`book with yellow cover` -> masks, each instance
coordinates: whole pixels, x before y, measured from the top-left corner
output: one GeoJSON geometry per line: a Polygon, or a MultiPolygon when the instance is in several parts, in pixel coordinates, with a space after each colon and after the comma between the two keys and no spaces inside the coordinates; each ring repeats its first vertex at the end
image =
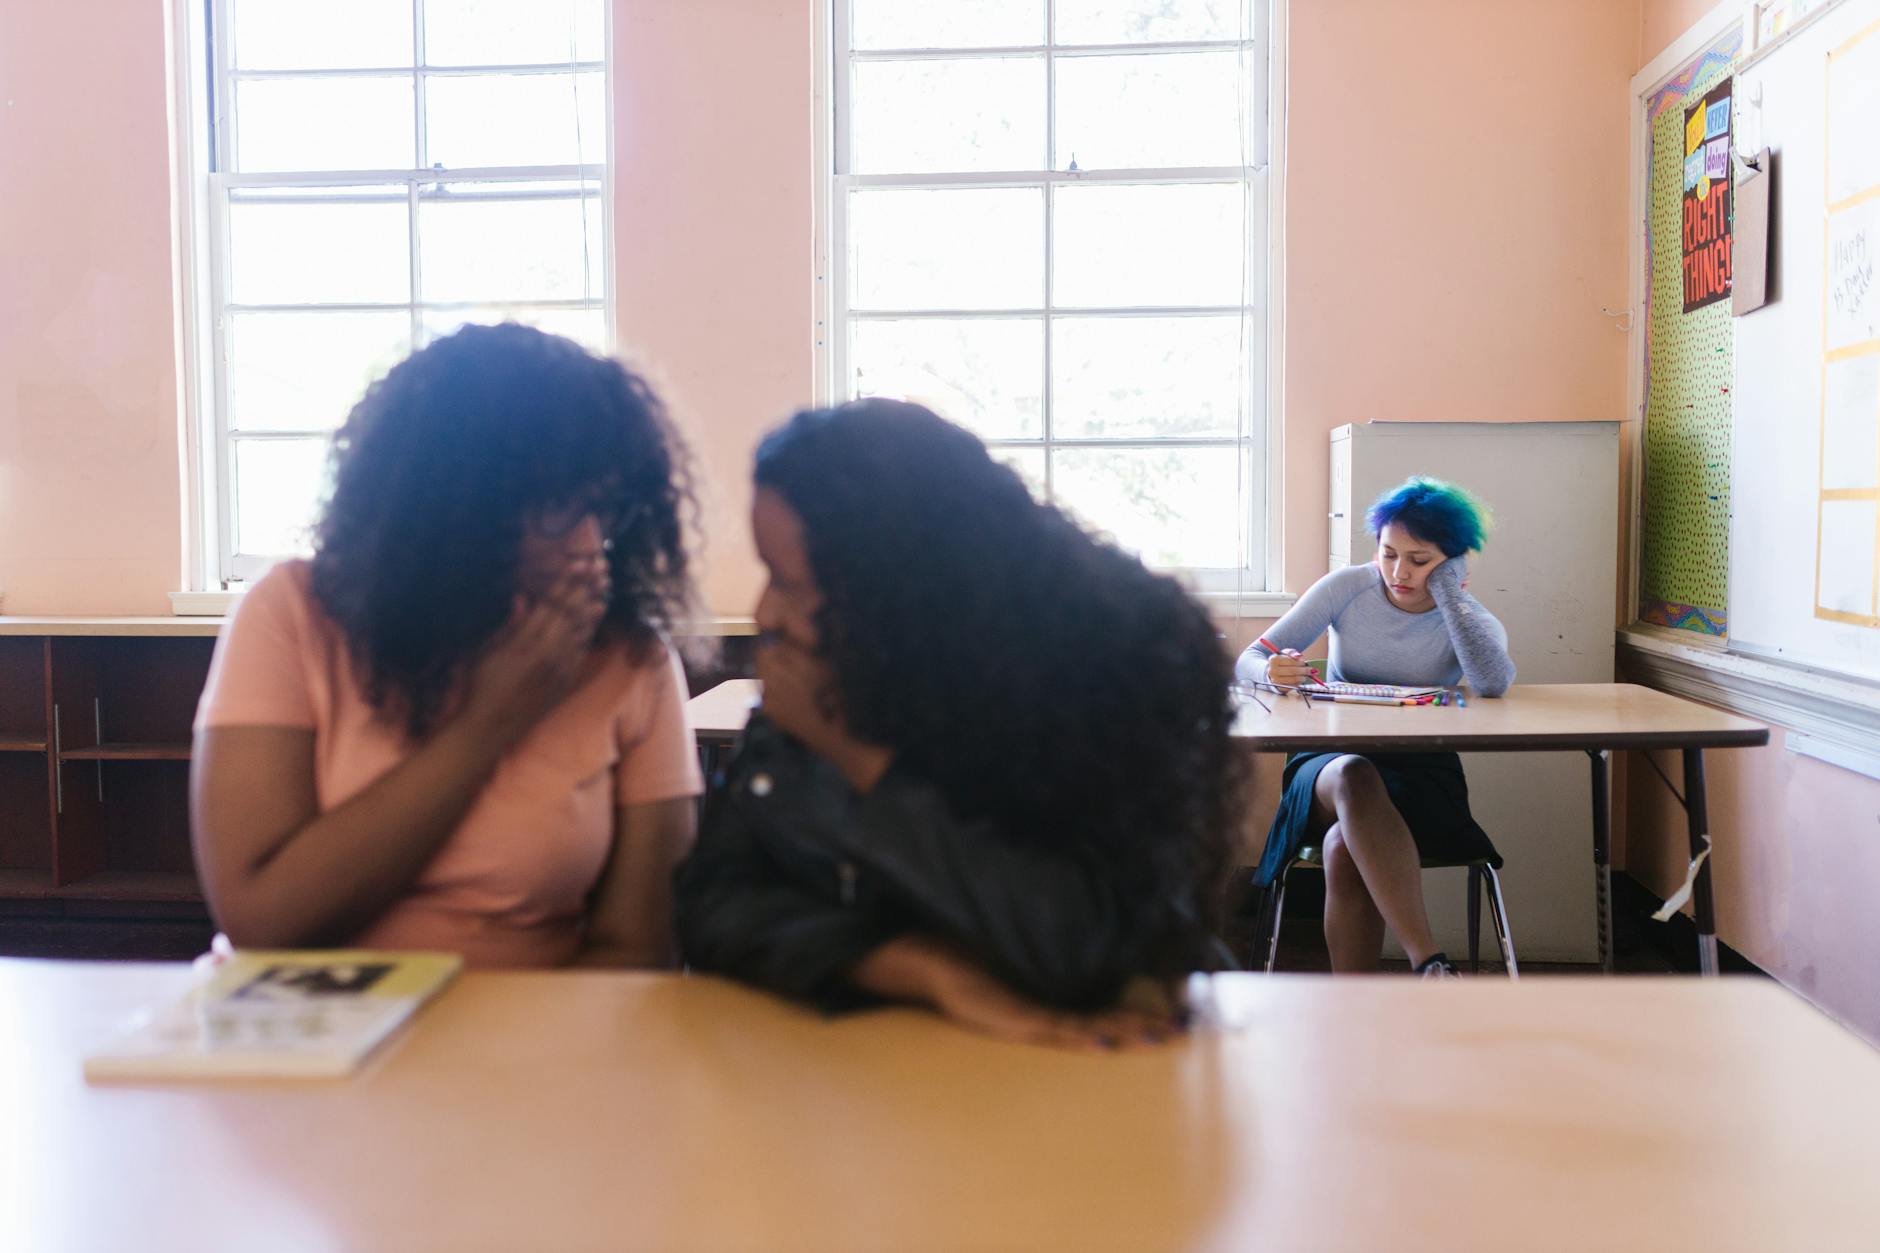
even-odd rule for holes
{"type": "Polygon", "coordinates": [[[456,975],[463,961],[457,954],[337,951],[242,951],[213,971],[209,978],[171,1005],[145,1013],[120,1035],[84,1057],[84,1074],[88,1080],[153,1080],[211,1078],[328,1078],[351,1074],[372,1051],[456,975]]]}

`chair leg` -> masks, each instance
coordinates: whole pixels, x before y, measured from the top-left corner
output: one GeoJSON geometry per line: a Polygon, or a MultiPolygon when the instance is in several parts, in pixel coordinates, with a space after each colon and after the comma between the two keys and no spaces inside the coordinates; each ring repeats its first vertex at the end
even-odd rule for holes
{"type": "Polygon", "coordinates": [[[1498,875],[1491,866],[1484,865],[1483,872],[1487,883],[1492,921],[1509,978],[1519,978],[1512,937],[1498,875]]]}
{"type": "Polygon", "coordinates": [[[1274,971],[1281,925],[1286,884],[1286,876],[1284,871],[1266,889],[1268,903],[1267,908],[1269,923],[1267,929],[1264,971],[1269,974],[1274,971]]]}
{"type": "Polygon", "coordinates": [[[1469,966],[1472,974],[1479,973],[1479,942],[1481,899],[1481,872],[1477,866],[1471,864],[1468,869],[1467,904],[1467,935],[1469,966]]]}

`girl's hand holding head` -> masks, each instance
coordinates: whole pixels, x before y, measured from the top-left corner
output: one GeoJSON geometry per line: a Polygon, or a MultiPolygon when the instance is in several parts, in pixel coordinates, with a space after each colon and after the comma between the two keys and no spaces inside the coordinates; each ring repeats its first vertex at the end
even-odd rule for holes
{"type": "Polygon", "coordinates": [[[1379,543],[1375,561],[1391,603],[1409,612],[1424,612],[1436,607],[1436,593],[1467,587],[1468,571],[1461,558],[1484,547],[1492,522],[1487,506],[1456,485],[1424,477],[1414,477],[1380,497],[1367,512],[1367,520],[1379,543]],[[1445,574],[1438,573],[1449,564],[1455,566],[1445,574]]]}
{"type": "Polygon", "coordinates": [[[1431,596],[1439,601],[1448,596],[1459,593],[1467,587],[1470,572],[1467,554],[1445,560],[1431,570],[1426,585],[1431,596]]]}

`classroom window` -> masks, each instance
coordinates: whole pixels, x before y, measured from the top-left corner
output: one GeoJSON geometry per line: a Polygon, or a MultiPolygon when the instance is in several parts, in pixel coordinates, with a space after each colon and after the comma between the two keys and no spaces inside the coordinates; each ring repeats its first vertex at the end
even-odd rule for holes
{"type": "Polygon", "coordinates": [[[195,59],[204,118],[199,314],[202,349],[196,388],[203,503],[215,502],[213,531],[204,519],[205,560],[223,583],[251,579],[280,556],[307,551],[308,530],[327,480],[329,439],[369,383],[414,349],[467,323],[517,319],[607,350],[611,322],[607,222],[609,130],[606,0],[204,0],[195,59]]]}
{"type": "Polygon", "coordinates": [[[825,347],[832,388],[842,398],[884,394],[919,401],[974,430],[1035,489],[1157,566],[1184,569],[1210,591],[1264,586],[1267,45],[1264,0],[834,0],[831,170],[825,274],[830,321],[825,347]]]}

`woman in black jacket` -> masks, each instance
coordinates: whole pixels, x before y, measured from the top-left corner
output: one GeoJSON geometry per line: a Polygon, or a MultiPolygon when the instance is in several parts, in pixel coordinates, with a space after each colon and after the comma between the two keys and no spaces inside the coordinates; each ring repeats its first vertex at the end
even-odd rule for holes
{"type": "Polygon", "coordinates": [[[1231,664],[1205,611],[1183,589],[1034,500],[1015,472],[991,459],[980,440],[914,404],[869,400],[798,414],[764,441],[757,454],[753,531],[770,578],[756,611],[764,703],[704,817],[698,845],[676,877],[680,939],[687,962],[835,1010],[887,1000],[921,1003],[994,1035],[1084,1046],[1159,1037],[1167,1019],[1115,1007],[1126,982],[1142,975],[1169,985],[1186,972],[1216,964],[1207,909],[1239,811],[1241,757],[1229,742],[1231,664]]]}

